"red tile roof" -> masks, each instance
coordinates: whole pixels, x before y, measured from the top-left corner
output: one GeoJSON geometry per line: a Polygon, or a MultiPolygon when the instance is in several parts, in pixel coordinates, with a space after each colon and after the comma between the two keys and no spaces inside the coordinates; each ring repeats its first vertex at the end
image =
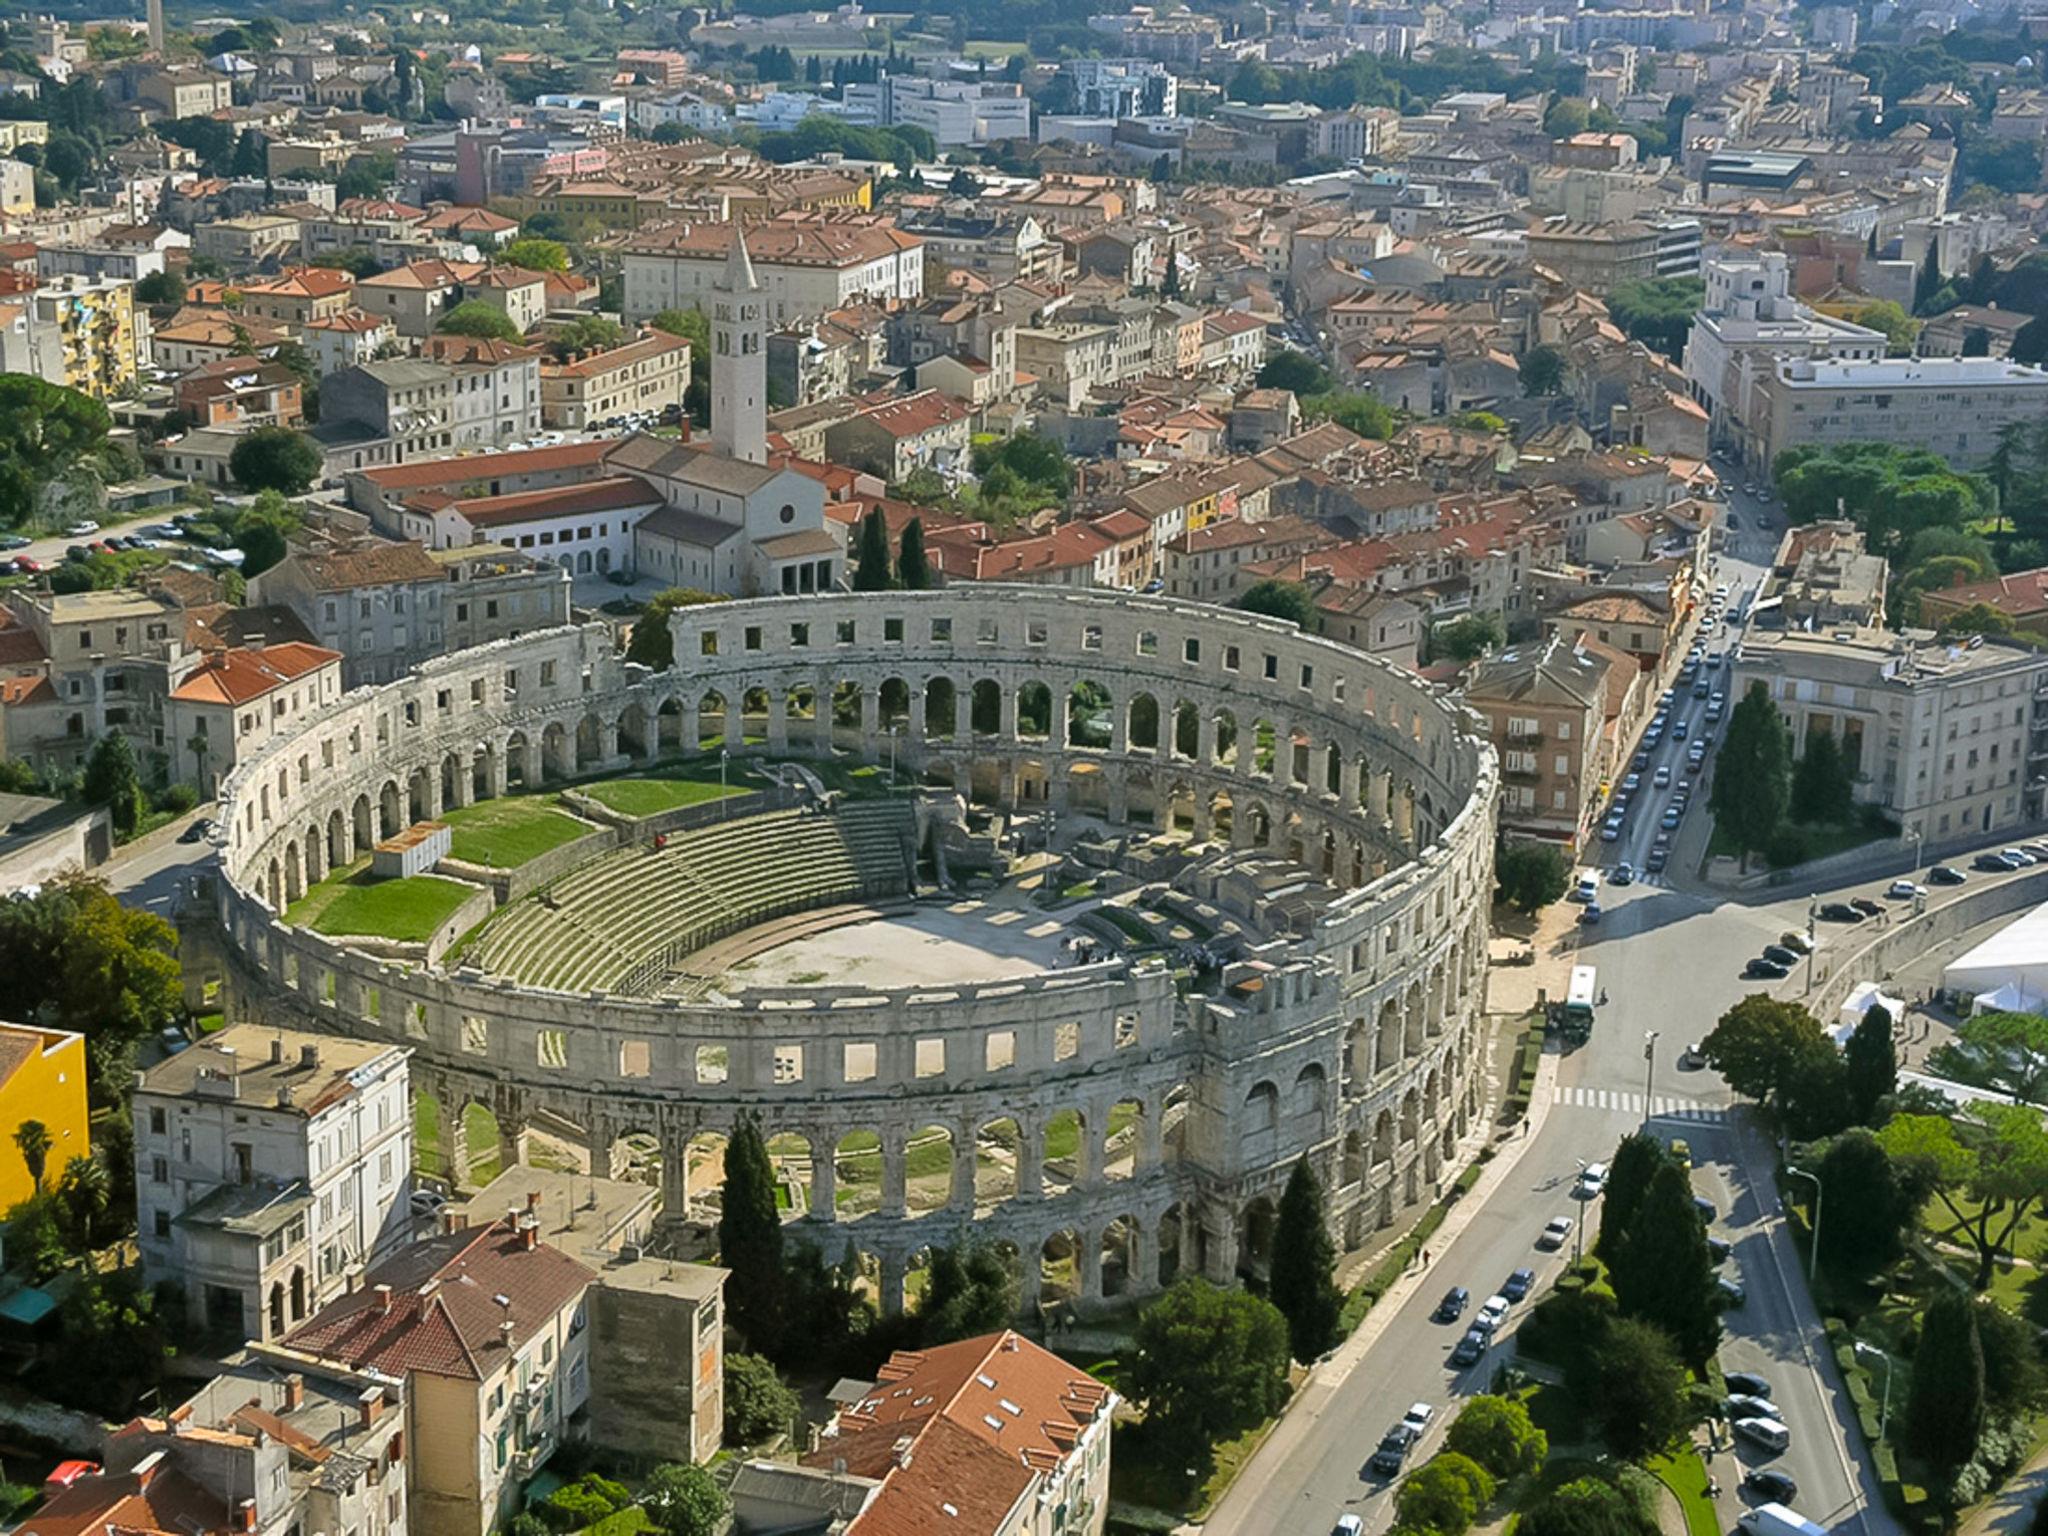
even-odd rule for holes
{"type": "Polygon", "coordinates": [[[229,1529],[230,1512],[224,1504],[176,1470],[159,1465],[134,1473],[87,1476],[51,1494],[39,1509],[18,1527],[19,1536],[101,1536],[105,1533],[128,1532],[172,1533],[176,1536],[206,1536],[229,1529]]]}
{"type": "Polygon", "coordinates": [[[614,476],[573,485],[459,500],[452,505],[473,527],[490,527],[593,512],[641,507],[651,508],[661,504],[661,496],[644,481],[632,476],[614,476]]]}
{"type": "Polygon", "coordinates": [[[475,455],[362,471],[364,480],[384,491],[425,489],[447,485],[464,485],[498,476],[598,467],[615,442],[594,440],[535,449],[475,455]]]}
{"type": "Polygon", "coordinates": [[[208,658],[171,691],[170,698],[193,703],[241,705],[341,660],[340,652],[294,641],[274,646],[228,650],[208,658]]]}
{"type": "Polygon", "coordinates": [[[337,1299],[288,1336],[285,1344],[357,1370],[373,1369],[401,1377],[413,1371],[480,1382],[507,1362],[507,1323],[511,1353],[516,1352],[596,1280],[595,1272],[544,1242],[528,1247],[524,1236],[499,1222],[424,1239],[367,1276],[363,1288],[337,1299]]]}

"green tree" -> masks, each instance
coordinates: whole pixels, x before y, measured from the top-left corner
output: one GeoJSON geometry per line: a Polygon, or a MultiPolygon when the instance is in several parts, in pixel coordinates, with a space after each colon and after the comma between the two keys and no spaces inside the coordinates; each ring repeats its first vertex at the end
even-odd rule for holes
{"type": "Polygon", "coordinates": [[[1821,1230],[1821,1258],[1838,1274],[1853,1276],[1873,1274],[1900,1256],[1902,1231],[1913,1215],[1912,1200],[1884,1146],[1872,1132],[1859,1125],[1832,1139],[1816,1170],[1825,1194],[1826,1219],[1821,1230]]]}
{"type": "Polygon", "coordinates": [[[1617,286],[1606,300],[1611,317],[1627,336],[1653,347],[1675,361],[1681,357],[1693,320],[1704,303],[1704,282],[1697,277],[1640,280],[1617,286]]]}
{"type": "Polygon", "coordinates": [[[266,523],[257,523],[250,526],[238,543],[244,557],[241,573],[246,578],[252,578],[275,566],[287,556],[288,548],[284,534],[276,526],[266,523]]]}
{"type": "Polygon", "coordinates": [[[1553,139],[1570,138],[1587,130],[1591,118],[1587,101],[1567,96],[1557,96],[1549,103],[1543,119],[1543,133],[1553,139]]]}
{"type": "Polygon", "coordinates": [[[444,314],[435,329],[443,334],[498,340],[517,345],[523,341],[523,334],[507,313],[482,300],[470,299],[458,304],[444,314]]]}
{"type": "Polygon", "coordinates": [[[1335,1340],[1343,1299],[1333,1280],[1337,1253],[1328,1229],[1322,1188],[1304,1153],[1295,1164],[1280,1200],[1274,1233],[1268,1296],[1287,1320],[1291,1350],[1295,1359],[1306,1365],[1321,1356],[1335,1340]]]}
{"type": "Polygon", "coordinates": [[[134,294],[135,302],[156,305],[175,306],[183,303],[186,295],[186,285],[182,274],[172,268],[147,275],[137,282],[134,294]]]}
{"type": "Polygon", "coordinates": [[[1300,351],[1285,349],[1276,353],[1263,364],[1256,377],[1259,387],[1289,390],[1298,396],[1311,396],[1325,394],[1331,389],[1332,381],[1328,371],[1312,357],[1300,351]]]}
{"type": "Polygon", "coordinates": [[[1734,707],[1719,750],[1709,802],[1717,826],[1744,850],[1762,849],[1783,819],[1789,802],[1790,746],[1786,724],[1763,684],[1757,681],[1734,707]]]}
{"type": "Polygon", "coordinates": [[[569,266],[569,248],[564,242],[540,237],[527,236],[510,241],[498,251],[498,259],[502,264],[531,271],[565,273],[569,266]]]}
{"type": "Polygon", "coordinates": [[[1850,819],[1854,812],[1852,773],[1832,732],[1815,728],[1808,731],[1807,749],[1794,772],[1790,795],[1790,812],[1793,820],[1806,826],[1842,824],[1850,819]]]}
{"type": "Polygon", "coordinates": [[[1654,1174],[1618,1251],[1608,1259],[1610,1276],[1622,1314],[1656,1325],[1677,1347],[1683,1360],[1701,1370],[1717,1348],[1721,1333],[1719,1293],[1703,1225],[1694,1206],[1688,1174],[1669,1159],[1654,1174]]]}
{"type": "Polygon", "coordinates": [[[898,584],[903,590],[914,591],[929,590],[936,584],[926,551],[922,518],[913,517],[905,526],[899,544],[898,569],[898,584]]]}
{"type": "Polygon", "coordinates": [[[390,152],[380,151],[353,159],[336,177],[336,195],[338,200],[357,198],[381,198],[388,195],[397,174],[396,156],[390,152]]]}
{"type": "Polygon", "coordinates": [[[2048,1017],[2033,1013],[1996,1010],[1975,1015],[1957,1026],[1956,1039],[1970,1055],[1988,1083],[2029,1104],[2048,1104],[2048,1017]]]}
{"type": "Polygon", "coordinates": [[[1566,361],[1563,352],[1554,345],[1542,343],[1530,349],[1522,358],[1519,367],[1519,378],[1524,395],[1534,397],[1558,395],[1563,392],[1566,370],[1566,361]]]}
{"type": "Polygon", "coordinates": [[[1470,662],[1506,644],[1505,622],[1499,613],[1488,612],[1466,615],[1432,631],[1430,637],[1431,658],[1470,662]]]}
{"type": "Polygon", "coordinates": [[[283,426],[260,427],[240,437],[230,455],[228,468],[237,482],[249,490],[275,490],[287,495],[302,495],[320,478],[325,466],[321,449],[308,437],[283,426]]]}
{"type": "Polygon", "coordinates": [[[673,641],[669,621],[674,612],[684,608],[723,601],[719,595],[688,588],[669,588],[655,594],[635,620],[624,658],[659,671],[668,670],[674,663],[673,641]]]}
{"type": "Polygon", "coordinates": [[[862,522],[853,584],[856,591],[867,592],[889,590],[893,585],[887,519],[879,505],[871,508],[862,522]]]}
{"type": "Polygon", "coordinates": [[[56,1185],[54,1196],[71,1252],[83,1253],[98,1247],[105,1238],[112,1235],[104,1230],[114,1191],[113,1182],[106,1165],[98,1156],[76,1156],[67,1161],[56,1185]]]}
{"type": "Polygon", "coordinates": [[[2029,320],[2015,332],[2007,356],[2013,361],[2038,366],[2048,362],[2048,311],[2029,320]]]}
{"type": "Polygon", "coordinates": [[[31,373],[0,373],[0,527],[18,527],[34,515],[41,492],[74,465],[104,449],[112,419],[105,405],[81,392],[47,382],[31,373]]]}
{"type": "Polygon", "coordinates": [[[1543,1497],[1525,1511],[1516,1528],[1518,1536],[1657,1536],[1660,1528],[1654,1517],[1646,1517],[1620,1488],[1594,1474],[1569,1481],[1543,1497]]]}
{"type": "Polygon", "coordinates": [[[794,1430],[801,1406],[797,1393],[782,1381],[773,1364],[763,1356],[741,1352],[726,1355],[724,1367],[724,1437],[726,1444],[738,1447],[753,1446],[794,1430]]]}
{"type": "Polygon", "coordinates": [[[1622,1138],[1610,1163],[1608,1179],[1600,1200],[1600,1224],[1594,1252],[1616,1263],[1655,1175],[1672,1161],[1663,1143],[1655,1135],[1639,1131],[1622,1138]]]}
{"type": "Polygon", "coordinates": [[[1671,1339],[1655,1326],[1637,1319],[1619,1318],[1611,1322],[1580,1359],[1567,1365],[1567,1379],[1574,1397],[1596,1425],[1611,1452],[1625,1460],[1640,1462],[1664,1452],[1694,1419],[1687,1391],[1687,1372],[1671,1339]]]}
{"type": "Polygon", "coordinates": [[[1898,1064],[1892,1015],[1879,1003],[1869,1006],[1844,1048],[1845,1087],[1853,1116],[1859,1124],[1872,1125],[1878,1122],[1884,1102],[1897,1091],[1898,1064]]]}
{"type": "Polygon", "coordinates": [[[2030,1321],[2009,1311],[1990,1298],[1979,1297],[1974,1315],[1984,1364],[1987,1417],[2015,1421],[2038,1412],[2048,1398],[2048,1365],[2044,1365],[2036,1330],[2030,1321]]]}
{"type": "Polygon", "coordinates": [[[1920,323],[1907,314],[1896,301],[1880,300],[1859,307],[1850,316],[1853,323],[1885,334],[1887,338],[1887,353],[1892,356],[1909,356],[1920,330],[1920,323]]]}
{"type": "Polygon", "coordinates": [[[1913,309],[1918,315],[1927,313],[1935,296],[1943,286],[1943,278],[1938,259],[1938,242],[1930,238],[1922,261],[1916,274],[1913,295],[1913,309]]]}
{"type": "Polygon", "coordinates": [[[731,1508],[729,1498],[705,1466],[690,1464],[667,1463],[656,1466],[648,1477],[642,1493],[642,1504],[664,1536],[716,1536],[724,1527],[731,1508]]]}
{"type": "Polygon", "coordinates": [[[1492,1500],[1496,1481],[1477,1461],[1450,1450],[1437,1455],[1410,1474],[1397,1488],[1395,1500],[1396,1520],[1400,1529],[1434,1533],[1438,1536],[1464,1536],[1478,1512],[1492,1500]]]}
{"type": "Polygon", "coordinates": [[[989,1244],[973,1242],[961,1245],[936,1248],[931,1251],[927,1287],[917,1314],[919,1345],[926,1347],[1000,1331],[1007,1326],[1017,1313],[1016,1289],[1002,1256],[989,1244]]]}
{"type": "Polygon", "coordinates": [[[128,738],[120,731],[109,731],[95,745],[86,762],[82,785],[83,796],[89,803],[107,807],[116,835],[123,838],[133,833],[142,814],[143,796],[138,768],[128,738]]]}
{"type": "Polygon", "coordinates": [[[41,1199],[48,1155],[54,1146],[54,1140],[47,1127],[40,1120],[28,1119],[21,1122],[13,1134],[13,1141],[31,1178],[35,1197],[41,1199]]]}
{"type": "Polygon", "coordinates": [[[1183,283],[1178,257],[1170,253],[1166,259],[1160,292],[1163,300],[1170,302],[1179,301],[1183,296],[1183,283]]]}
{"type": "Polygon", "coordinates": [[[1876,1134],[1911,1189],[1939,1200],[1954,1222],[1948,1235],[1963,1239],[1975,1250],[1978,1262],[1973,1283],[1980,1292],[1990,1286],[1999,1254],[2009,1252],[2012,1237],[2048,1195],[2048,1136],[2035,1109],[2026,1106],[1979,1103],[1957,1116],[1897,1114],[1876,1134]]]}
{"type": "Polygon", "coordinates": [[[1276,1413],[1286,1399],[1289,1352],[1287,1321],[1271,1303],[1242,1290],[1221,1288],[1192,1275],[1180,1280],[1141,1314],[1124,1383],[1130,1397],[1144,1408],[1147,1438],[1178,1455],[1203,1457],[1218,1442],[1243,1433],[1276,1413]]]}
{"type": "Polygon", "coordinates": [[[1924,1311],[1901,1428],[1901,1444],[1929,1466],[1944,1494],[1975,1454],[1985,1420],[1985,1366],[1977,1324],[1977,1307],[1973,1299],[1954,1290],[1939,1289],[1924,1311]]]}
{"type": "Polygon", "coordinates": [[[1569,886],[1571,864],[1561,850],[1550,844],[1514,841],[1503,845],[1496,857],[1497,898],[1511,903],[1524,912],[1531,914],[1561,898],[1569,886]]]}
{"type": "Polygon", "coordinates": [[[1238,609],[1293,622],[1305,633],[1315,634],[1320,628],[1321,616],[1308,589],[1303,583],[1269,577],[1254,583],[1239,596],[1234,605],[1238,609]]]}
{"type": "Polygon", "coordinates": [[[718,1231],[720,1263],[732,1273],[728,1293],[728,1316],[732,1326],[751,1345],[759,1346],[775,1337],[783,1323],[783,1240],[776,1199],[777,1183],[756,1116],[747,1113],[737,1123],[725,1149],[723,1193],[718,1231]]]}
{"type": "Polygon", "coordinates": [[[1369,392],[1354,390],[1332,390],[1302,398],[1299,402],[1304,420],[1310,422],[1331,421],[1362,437],[1379,440],[1391,439],[1398,427],[1398,419],[1394,411],[1369,392]]]}
{"type": "Polygon", "coordinates": [[[1701,1044],[1702,1055],[1736,1092],[1782,1111],[1789,1097],[1817,1056],[1835,1056],[1834,1046],[1812,1014],[1800,1003],[1780,1001],[1760,993],[1747,996],[1723,1015],[1701,1044]]]}
{"type": "Polygon", "coordinates": [[[1469,1399],[1450,1426],[1445,1442],[1447,1450],[1466,1456],[1486,1470],[1498,1482],[1536,1473],[1548,1455],[1548,1436],[1533,1424],[1525,1403],[1519,1398],[1483,1395],[1469,1399]]]}
{"type": "Polygon", "coordinates": [[[1978,602],[1968,605],[1945,618],[1938,629],[1942,637],[1980,635],[1995,638],[2005,637],[2014,633],[2015,625],[2009,616],[1985,603],[1978,602]]]}

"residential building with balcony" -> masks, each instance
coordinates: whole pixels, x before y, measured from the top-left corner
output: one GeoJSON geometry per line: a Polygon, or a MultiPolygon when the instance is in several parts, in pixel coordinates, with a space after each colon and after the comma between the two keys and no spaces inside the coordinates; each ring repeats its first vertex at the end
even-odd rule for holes
{"type": "MultiPolygon", "coordinates": [[[[133,1097],[139,1245],[147,1281],[180,1285],[194,1323],[242,1339],[277,1340],[362,1279],[364,1273],[409,1239],[413,1126],[407,1049],[382,1042],[362,1042],[253,1024],[234,1024],[144,1072],[133,1097]]],[[[293,879],[326,871],[292,871],[293,879]]]]}
{"type": "Polygon", "coordinates": [[[632,413],[660,413],[672,406],[679,409],[689,384],[692,364],[691,344],[686,339],[651,330],[614,348],[578,354],[561,363],[543,362],[540,367],[541,424],[548,429],[583,430],[598,423],[632,413]]]}
{"type": "Polygon", "coordinates": [[[137,385],[138,367],[147,362],[147,323],[138,319],[133,299],[134,283],[112,278],[96,280],[67,276],[52,279],[29,296],[35,311],[35,326],[55,333],[62,362],[64,384],[102,401],[131,393],[137,385]]]}
{"type": "MultiPolygon", "coordinates": [[[[1612,768],[1609,736],[1610,692],[1618,663],[1601,650],[1559,633],[1543,640],[1515,647],[1478,665],[1465,690],[1466,703],[1484,717],[1502,765],[1501,829],[1506,836],[1555,844],[1574,855],[1594,831],[1601,786],[1612,768]]],[[[1634,683],[1633,668],[1622,667],[1628,686],[1634,683]]]]}
{"type": "Polygon", "coordinates": [[[196,785],[202,798],[214,797],[222,775],[277,735],[294,731],[309,716],[332,705],[342,693],[342,657],[339,652],[297,641],[271,645],[254,644],[211,652],[169,692],[166,715],[166,738],[173,779],[196,785]]]}
{"type": "Polygon", "coordinates": [[[2012,423],[2035,424],[2048,417],[2048,370],[1992,358],[1898,359],[1858,362],[1783,360],[1756,383],[1756,419],[1744,431],[1745,456],[1760,464],[1771,464],[1785,448],[1879,441],[1936,452],[1960,470],[1979,470],[1998,443],[2001,430],[2012,423]]]}
{"type": "Polygon", "coordinates": [[[32,639],[41,663],[0,698],[0,742],[7,756],[30,762],[48,776],[80,768],[95,742],[110,730],[127,736],[139,762],[168,751],[164,709],[172,680],[194,660],[185,645],[186,618],[179,603],[157,591],[126,589],[62,594],[17,587],[5,595],[13,625],[32,639]]]}

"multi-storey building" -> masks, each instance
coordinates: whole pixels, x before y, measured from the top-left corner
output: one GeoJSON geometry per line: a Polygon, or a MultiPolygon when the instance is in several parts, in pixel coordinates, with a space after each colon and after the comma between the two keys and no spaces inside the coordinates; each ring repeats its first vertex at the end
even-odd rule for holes
{"type": "Polygon", "coordinates": [[[1544,640],[1517,646],[1480,665],[1466,689],[1466,702],[1488,721],[1490,737],[1501,757],[1503,790],[1500,818],[1504,834],[1555,843],[1574,853],[1593,829],[1601,786],[1611,772],[1613,747],[1605,723],[1626,711],[1614,709],[1609,695],[1618,682],[1625,689],[1633,687],[1636,672],[1604,649],[1557,633],[1544,640]]]}
{"type": "Polygon", "coordinates": [[[2038,697],[2048,692],[2048,654],[2028,646],[1977,637],[1959,644],[1934,643],[1924,635],[1869,630],[1749,632],[1729,684],[1738,699],[1759,683],[1786,717],[1795,755],[1802,755],[1816,732],[1833,735],[1853,773],[1855,797],[1898,821],[1904,834],[1935,843],[2016,826],[2039,812],[2029,802],[2029,766],[2038,697]]]}
{"type": "Polygon", "coordinates": [[[351,688],[400,676],[423,659],[442,654],[446,648],[442,615],[447,577],[419,544],[366,539],[353,543],[296,547],[278,564],[250,579],[248,595],[253,604],[279,604],[292,610],[324,646],[343,655],[342,686],[351,688]]]}
{"type": "Polygon", "coordinates": [[[138,366],[146,361],[146,323],[139,322],[133,301],[134,283],[112,278],[93,280],[68,276],[54,279],[31,294],[36,325],[56,334],[65,385],[102,400],[130,393],[136,387],[138,366]]]}
{"type": "Polygon", "coordinates": [[[304,718],[333,703],[343,690],[341,653],[296,641],[266,646],[253,645],[212,652],[169,691],[166,715],[166,740],[174,779],[196,785],[203,799],[212,797],[222,775],[281,731],[296,730],[304,718]]]}
{"type": "MultiPolygon", "coordinates": [[[[922,240],[894,227],[832,219],[789,219],[746,226],[746,243],[770,324],[780,325],[829,313],[859,298],[910,301],[923,295],[924,247],[922,240]]],[[[644,228],[621,245],[625,317],[640,322],[671,308],[707,307],[712,291],[724,275],[735,226],[710,221],[644,228]]]]}
{"type": "Polygon", "coordinates": [[[173,676],[192,663],[184,644],[185,618],[180,604],[157,592],[128,589],[61,594],[16,587],[5,595],[12,618],[32,636],[42,659],[34,685],[9,694],[0,718],[6,755],[32,763],[47,775],[78,769],[96,741],[110,730],[127,736],[140,762],[166,750],[165,705],[173,676]]]}
{"type": "MultiPolygon", "coordinates": [[[[133,1104],[139,1246],[149,1283],[177,1282],[195,1320],[242,1338],[275,1340],[360,1279],[364,1270],[405,1245],[408,1236],[413,1127],[406,1048],[239,1023],[148,1069],[135,1087],[133,1104]]],[[[305,762],[300,768],[308,780],[322,765],[305,762]]],[[[330,849],[308,849],[321,865],[330,849]]]]}
{"type": "Polygon", "coordinates": [[[658,331],[650,331],[617,347],[575,355],[561,363],[543,363],[540,368],[541,422],[548,429],[580,430],[631,413],[658,412],[681,405],[690,380],[692,357],[689,341],[658,331]]]}
{"type": "Polygon", "coordinates": [[[1742,441],[1748,458],[1768,464],[1789,447],[1879,440],[1936,452],[1961,469],[1978,469],[1996,446],[2001,429],[2012,423],[2037,423],[2048,415],[2048,370],[1991,358],[1905,359],[1852,362],[1786,360],[1757,381],[1755,421],[1746,427],[1742,441]]]}

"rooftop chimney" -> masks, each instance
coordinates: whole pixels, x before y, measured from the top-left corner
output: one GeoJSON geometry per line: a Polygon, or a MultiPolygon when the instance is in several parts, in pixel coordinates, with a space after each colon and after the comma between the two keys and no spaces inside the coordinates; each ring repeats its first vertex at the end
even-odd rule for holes
{"type": "Polygon", "coordinates": [[[538,1221],[530,1221],[521,1227],[521,1244],[523,1251],[532,1252],[537,1249],[538,1241],[538,1221]]]}
{"type": "Polygon", "coordinates": [[[391,1311],[393,1295],[392,1286],[381,1283],[374,1287],[377,1310],[381,1313],[387,1314],[391,1311]]]}
{"type": "Polygon", "coordinates": [[[455,1207],[451,1206],[443,1209],[441,1213],[444,1234],[464,1230],[467,1224],[465,1212],[455,1207]]]}
{"type": "Polygon", "coordinates": [[[509,1352],[512,1348],[515,1324],[508,1318],[499,1324],[499,1331],[501,1343],[509,1352]]]}
{"type": "Polygon", "coordinates": [[[283,1405],[286,1412],[296,1411],[302,1405],[304,1394],[304,1377],[298,1373],[292,1373],[285,1376],[283,1405]]]}
{"type": "Polygon", "coordinates": [[[257,1508],[255,1499],[242,1499],[237,1508],[237,1528],[243,1532],[254,1532],[257,1528],[257,1508]]]}
{"type": "Polygon", "coordinates": [[[274,1064],[281,1064],[284,1059],[284,1043],[281,1036],[274,1036],[271,1042],[270,1053],[270,1061],[274,1064]]]}
{"type": "Polygon", "coordinates": [[[319,1064],[320,1058],[318,1045],[309,1043],[301,1047],[300,1054],[300,1064],[302,1068],[309,1069],[316,1068],[319,1064]]]}
{"type": "Polygon", "coordinates": [[[527,1193],[526,1200],[526,1208],[529,1213],[538,1213],[542,1197],[540,1190],[532,1190],[527,1193]]]}
{"type": "Polygon", "coordinates": [[[384,1388],[380,1385],[374,1385],[367,1388],[360,1394],[358,1399],[361,1427],[368,1428],[375,1423],[382,1409],[384,1401],[384,1388]]]}

